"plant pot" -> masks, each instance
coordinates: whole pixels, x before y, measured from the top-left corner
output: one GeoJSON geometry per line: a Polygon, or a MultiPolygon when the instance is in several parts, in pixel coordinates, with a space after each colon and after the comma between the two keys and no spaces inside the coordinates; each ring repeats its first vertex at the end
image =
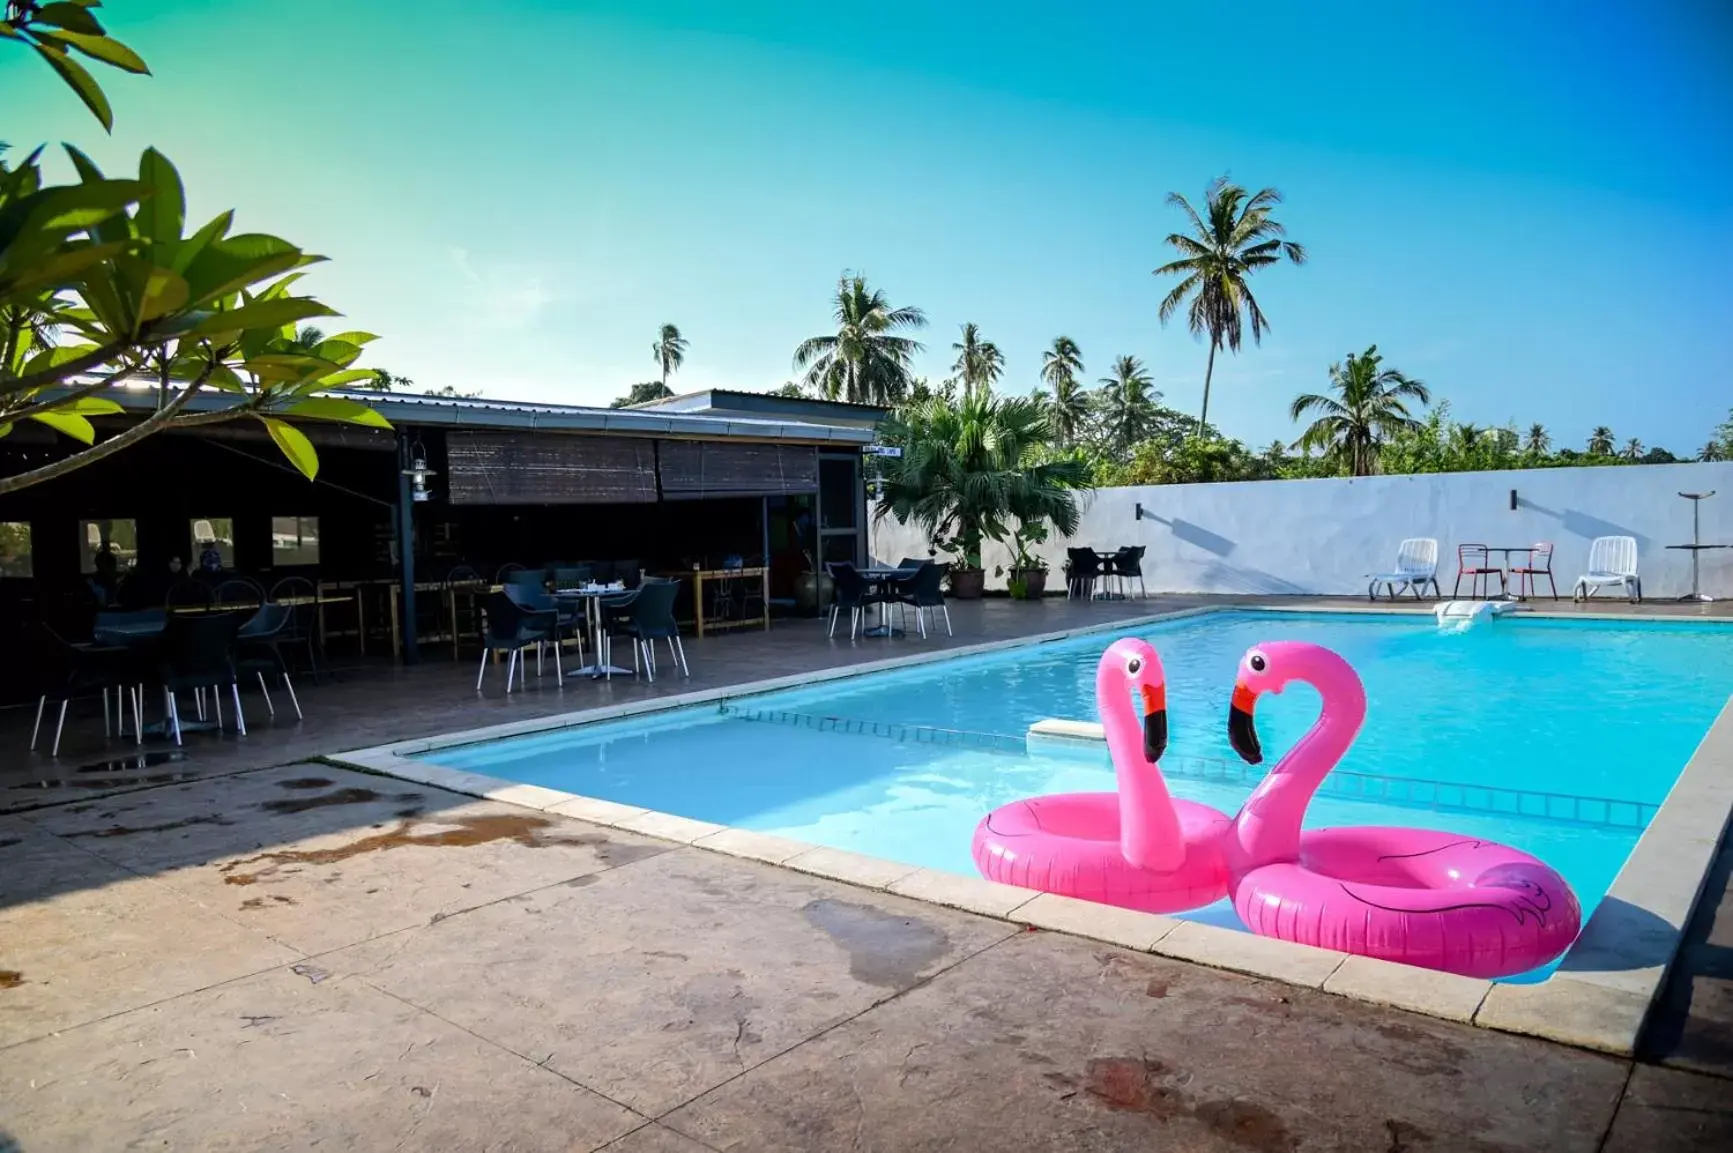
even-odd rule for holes
{"type": "Polygon", "coordinates": [[[1013,586],[1020,585],[1022,589],[1021,599],[1039,599],[1044,595],[1048,570],[1044,568],[1032,568],[1028,569],[1012,569],[1009,573],[1009,579],[1013,586]]]}
{"type": "Polygon", "coordinates": [[[951,596],[958,600],[978,599],[982,597],[984,589],[985,573],[984,569],[957,569],[953,568],[949,575],[951,596]]]}
{"type": "Polygon", "coordinates": [[[829,605],[833,597],[834,585],[833,579],[826,573],[805,572],[796,576],[794,591],[797,611],[804,615],[816,615],[829,605]]]}

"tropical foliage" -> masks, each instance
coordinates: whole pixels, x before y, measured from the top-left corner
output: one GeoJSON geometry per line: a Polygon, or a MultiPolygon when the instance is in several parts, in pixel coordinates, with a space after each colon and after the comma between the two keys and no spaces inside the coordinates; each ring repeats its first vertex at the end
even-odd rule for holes
{"type": "Polygon", "coordinates": [[[983,338],[976,323],[970,322],[962,325],[960,340],[951,346],[957,354],[952,370],[954,379],[967,392],[990,390],[1002,375],[1004,358],[998,347],[992,342],[983,338]]]}
{"type": "Polygon", "coordinates": [[[1285,239],[1285,228],[1271,214],[1282,198],[1275,188],[1265,188],[1253,194],[1222,176],[1208,185],[1202,214],[1181,193],[1170,193],[1168,203],[1184,213],[1191,231],[1170,234],[1165,242],[1179,254],[1176,259],[1154,270],[1154,275],[1179,279],[1159,305],[1158,316],[1164,325],[1184,306],[1190,333],[1208,341],[1209,350],[1198,429],[1200,434],[1207,425],[1210,390],[1216,353],[1223,348],[1238,353],[1247,329],[1258,344],[1269,324],[1247,283],[1252,274],[1284,259],[1299,265],[1307,258],[1303,246],[1285,239]]]}
{"type": "Polygon", "coordinates": [[[984,541],[1005,541],[1014,536],[1027,543],[1050,527],[1064,537],[1076,532],[1079,515],[1076,491],[1089,485],[1090,467],[1081,456],[1046,451],[1047,420],[1040,404],[1028,398],[998,396],[986,390],[971,390],[954,399],[938,395],[900,408],[882,435],[902,449],[902,457],[886,460],[879,515],[918,524],[937,547],[955,556],[960,567],[979,571],[984,541]]]}
{"type": "Polygon", "coordinates": [[[1375,345],[1358,354],[1349,354],[1344,362],[1332,365],[1328,371],[1333,395],[1303,394],[1291,402],[1290,417],[1297,422],[1310,416],[1314,418],[1297,443],[1304,450],[1320,449],[1326,460],[1342,465],[1353,476],[1367,476],[1375,472],[1380,445],[1396,433],[1415,427],[1416,422],[1407,405],[1410,401],[1423,406],[1431,400],[1426,385],[1384,365],[1375,345]]]}
{"type": "MultiPolygon", "coordinates": [[[[141,154],[136,178],[108,178],[83,152],[65,146],[79,182],[59,186],[44,179],[39,148],[15,166],[0,165],[0,437],[24,420],[36,421],[88,447],[0,481],[0,494],[23,489],[112,455],[159,431],[248,418],[258,420],[285,456],[309,478],[317,472],[318,458],[306,435],[287,419],[336,421],[389,428],[384,418],[356,400],[323,394],[335,386],[376,379],[373,370],[353,367],[371,334],[350,331],[308,342],[296,329],[297,321],[337,314],[316,299],[290,292],[306,267],[323,259],[275,236],[234,232],[230,211],[188,230],[185,191],[175,166],[154,148],[141,154]],[[91,418],[120,413],[119,387],[142,378],[156,386],[150,415],[98,443],[91,418]]],[[[0,38],[33,49],[109,129],[113,112],[99,84],[74,53],[138,74],[149,71],[135,53],[107,35],[86,0],[43,4],[9,0],[0,23],[0,38]]]]}
{"type": "Polygon", "coordinates": [[[678,327],[670,323],[660,326],[657,338],[652,347],[653,358],[660,367],[661,397],[674,395],[668,384],[669,376],[683,366],[689,343],[682,335],[678,327]]]}
{"type": "Polygon", "coordinates": [[[905,333],[926,327],[926,316],[917,308],[891,306],[882,291],[869,288],[863,276],[844,273],[837,285],[834,301],[835,333],[810,337],[797,347],[793,360],[794,368],[805,373],[803,383],[810,392],[827,399],[872,404],[893,404],[903,399],[912,384],[912,361],[923,346],[905,333]]]}

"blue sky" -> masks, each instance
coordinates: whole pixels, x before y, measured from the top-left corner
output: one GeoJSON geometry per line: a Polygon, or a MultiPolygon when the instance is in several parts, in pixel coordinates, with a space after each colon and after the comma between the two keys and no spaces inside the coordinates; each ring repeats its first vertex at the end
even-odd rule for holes
{"type": "Polygon", "coordinates": [[[482,389],[491,396],[601,403],[654,374],[648,348],[659,323],[677,322],[693,345],[676,387],[772,388],[789,378],[794,344],[828,327],[828,293],[845,267],[929,314],[925,373],[945,375],[959,324],[972,320],[1007,353],[1006,390],[1032,388],[1041,350],[1061,332],[1080,342],[1092,378],[1123,352],[1143,358],[1172,406],[1196,410],[1206,350],[1182,329],[1157,323],[1171,189],[1197,196],[1216,173],[1285,193],[1283,217],[1312,260],[1263,273],[1255,287],[1273,331],[1218,367],[1210,415],[1229,434],[1258,444],[1295,435],[1285,411],[1295,393],[1323,388],[1328,364],[1371,343],[1474,423],[1545,422],[1560,444],[1580,445],[1595,424],[1682,453],[1700,446],[1733,402],[1733,14],[1718,0],[1560,5],[1247,3],[1241,5],[953,3],[896,9],[810,4],[395,0],[110,0],[104,19],[153,64],[154,79],[109,79],[118,125],[110,141],[33,59],[0,57],[0,98],[14,143],[68,138],[117,169],[154,143],[180,164],[196,213],[236,207],[243,227],[278,233],[331,257],[313,287],[354,325],[382,334],[375,359],[423,385],[482,389]]]}

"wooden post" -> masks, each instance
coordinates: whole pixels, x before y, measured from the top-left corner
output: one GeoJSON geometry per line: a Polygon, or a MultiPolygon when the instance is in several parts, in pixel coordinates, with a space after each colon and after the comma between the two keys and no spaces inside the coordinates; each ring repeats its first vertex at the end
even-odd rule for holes
{"type": "Polygon", "coordinates": [[[695,626],[696,636],[701,639],[704,635],[704,616],[702,590],[704,575],[703,570],[699,569],[694,572],[694,586],[693,590],[695,626]]]}
{"type": "Polygon", "coordinates": [[[764,625],[765,632],[771,629],[771,620],[769,604],[769,594],[770,588],[769,583],[770,571],[768,562],[761,571],[761,584],[764,625]]]}

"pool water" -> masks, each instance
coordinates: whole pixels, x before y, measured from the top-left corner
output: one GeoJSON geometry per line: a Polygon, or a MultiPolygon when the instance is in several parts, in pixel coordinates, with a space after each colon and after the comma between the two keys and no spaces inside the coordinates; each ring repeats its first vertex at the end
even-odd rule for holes
{"type": "MultiPolygon", "coordinates": [[[[1134,632],[1156,645],[1166,673],[1171,744],[1163,763],[1174,794],[1234,813],[1262,774],[1317,719],[1318,695],[1303,684],[1261,699],[1256,714],[1266,765],[1244,767],[1227,744],[1226,716],[1236,668],[1247,647],[1274,639],[1306,640],[1332,648],[1351,661],[1367,686],[1368,716],[1359,738],[1308,808],[1306,825],[1391,824],[1437,828],[1514,845],[1558,868],[1577,892],[1588,918],[1733,688],[1733,632],[1717,624],[1619,623],[1508,618],[1459,633],[1440,633],[1429,618],[1378,615],[1218,612],[691,708],[428,752],[423,758],[438,764],[973,876],[971,837],[981,815],[1020,796],[1115,787],[1105,749],[1026,741],[1028,725],[1045,717],[1095,720],[1094,671],[1102,649],[1116,636],[1134,632]]],[[[1225,900],[1179,917],[1242,928],[1225,900]]]]}

